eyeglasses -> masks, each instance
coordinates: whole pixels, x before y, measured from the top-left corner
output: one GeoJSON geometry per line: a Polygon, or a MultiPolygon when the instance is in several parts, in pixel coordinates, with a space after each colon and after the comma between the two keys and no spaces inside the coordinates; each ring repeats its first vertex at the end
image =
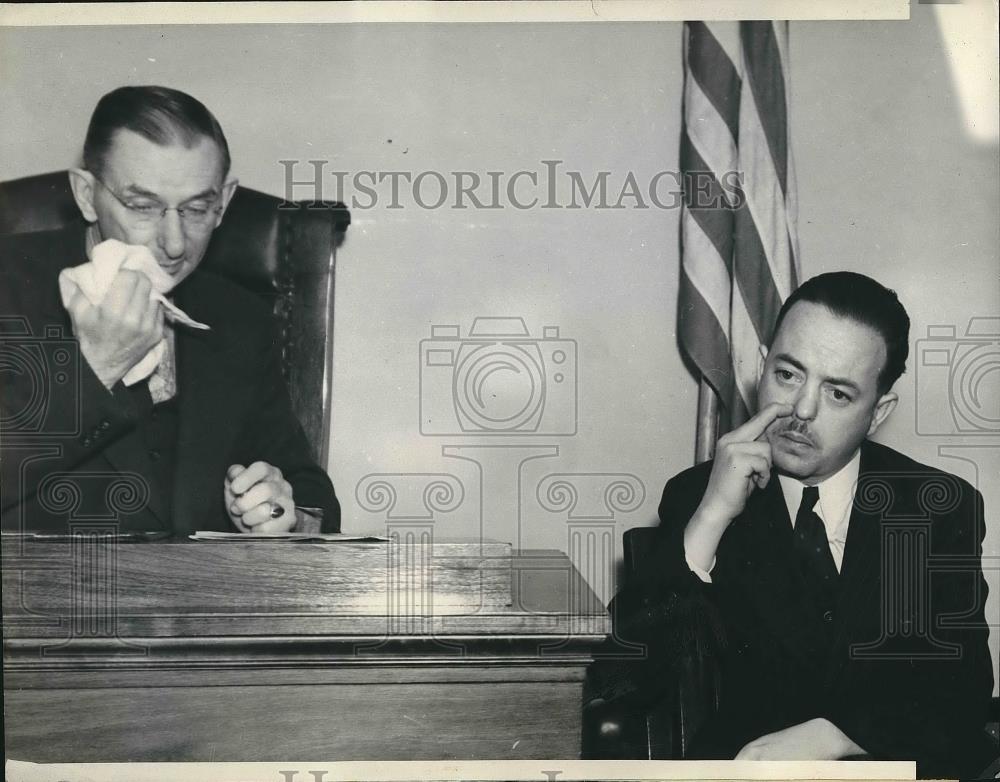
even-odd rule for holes
{"type": "Polygon", "coordinates": [[[94,179],[127,211],[135,227],[151,227],[158,224],[170,211],[175,211],[185,226],[196,229],[204,229],[222,210],[222,206],[210,201],[205,203],[195,202],[184,206],[176,207],[167,207],[156,201],[145,197],[138,197],[126,200],[120,196],[98,177],[94,174],[94,179]]]}

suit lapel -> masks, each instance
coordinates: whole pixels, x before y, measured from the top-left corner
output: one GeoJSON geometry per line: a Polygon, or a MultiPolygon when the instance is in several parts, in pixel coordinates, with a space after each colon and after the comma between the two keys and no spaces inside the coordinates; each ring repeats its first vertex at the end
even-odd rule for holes
{"type": "MultiPolygon", "coordinates": [[[[104,451],[104,456],[116,471],[137,473],[144,478],[149,491],[149,497],[146,509],[158,519],[165,529],[170,529],[171,523],[158,482],[153,477],[154,473],[151,459],[144,445],[141,434],[138,430],[134,430],[110,444],[104,451]]],[[[138,393],[148,396],[148,389],[144,385],[138,393]]]]}
{"type": "MultiPolygon", "coordinates": [[[[149,495],[145,510],[154,515],[165,529],[169,529],[170,523],[157,482],[152,477],[153,473],[152,464],[138,431],[132,431],[111,443],[102,450],[100,457],[106,461],[114,472],[138,474],[148,487],[149,495]]],[[[78,259],[63,263],[66,268],[87,262],[85,229],[80,225],[64,231],[59,240],[64,246],[61,258],[78,259]]],[[[43,315],[43,324],[62,324],[66,334],[71,333],[71,323],[57,291],[53,297],[44,299],[49,304],[43,315]]],[[[128,527],[146,528],[138,518],[131,524],[126,517],[128,527]]]]}
{"type": "Polygon", "coordinates": [[[840,590],[828,681],[833,683],[849,660],[851,643],[876,641],[871,637],[859,637],[859,633],[867,636],[862,627],[871,624],[871,612],[879,607],[879,565],[881,553],[881,527],[885,511],[876,500],[882,498],[883,486],[871,482],[884,469],[866,440],[862,445],[858,484],[850,518],[840,579],[840,590]]]}
{"type": "Polygon", "coordinates": [[[767,486],[751,495],[743,515],[747,520],[745,545],[753,554],[751,560],[754,564],[754,590],[757,610],[770,629],[771,634],[781,642],[793,656],[808,665],[814,664],[819,651],[818,644],[822,634],[816,613],[807,596],[806,588],[794,551],[792,525],[777,476],[773,475],[767,486]]]}
{"type": "Polygon", "coordinates": [[[210,329],[206,331],[176,326],[176,347],[179,426],[176,447],[174,502],[175,527],[179,532],[199,529],[199,520],[211,514],[215,497],[221,512],[223,476],[210,467],[214,463],[212,449],[222,440],[212,436],[222,422],[216,419],[220,412],[228,409],[234,389],[226,368],[229,364],[220,340],[217,312],[210,311],[199,294],[197,272],[177,291],[176,303],[193,318],[209,325],[210,329]]]}

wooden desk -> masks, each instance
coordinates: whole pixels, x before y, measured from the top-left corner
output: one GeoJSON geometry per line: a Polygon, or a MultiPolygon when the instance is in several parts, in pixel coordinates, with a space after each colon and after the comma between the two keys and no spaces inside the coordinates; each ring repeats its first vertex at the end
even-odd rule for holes
{"type": "Polygon", "coordinates": [[[572,758],[579,757],[583,676],[593,648],[610,631],[607,614],[562,552],[512,552],[503,544],[379,544],[120,542],[94,537],[66,543],[3,537],[4,713],[7,757],[40,762],[93,761],[211,761],[572,758]]]}

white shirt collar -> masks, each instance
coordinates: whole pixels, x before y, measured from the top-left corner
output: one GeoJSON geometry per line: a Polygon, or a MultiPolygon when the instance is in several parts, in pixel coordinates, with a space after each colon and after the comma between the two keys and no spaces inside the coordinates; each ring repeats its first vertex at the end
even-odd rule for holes
{"type": "MultiPolygon", "coordinates": [[[[852,458],[837,472],[817,485],[819,492],[819,499],[814,509],[824,523],[833,556],[839,571],[842,562],[854,496],[860,472],[860,447],[852,458]]],[[[778,477],[791,522],[793,527],[806,483],[788,476],[780,475],[778,477]]]]}

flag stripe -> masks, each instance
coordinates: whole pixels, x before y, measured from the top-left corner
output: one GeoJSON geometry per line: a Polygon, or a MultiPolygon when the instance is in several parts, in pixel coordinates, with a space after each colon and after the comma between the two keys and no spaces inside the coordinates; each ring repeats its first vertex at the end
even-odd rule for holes
{"type": "Polygon", "coordinates": [[[750,88],[764,132],[765,139],[773,161],[782,193],[787,192],[787,117],[783,71],[773,22],[746,22],[741,25],[741,38],[744,54],[744,76],[750,88]]]}
{"type": "MultiPolygon", "coordinates": [[[[688,352],[704,378],[713,388],[721,400],[730,400],[734,392],[732,371],[729,362],[729,350],[727,337],[711,309],[701,295],[694,291],[694,295],[688,295],[679,309],[682,330],[698,335],[698,339],[691,343],[688,352]]],[[[692,290],[693,285],[682,268],[682,286],[692,290]]]]}
{"type": "Polygon", "coordinates": [[[738,125],[741,79],[730,59],[704,23],[700,22],[691,22],[686,25],[688,32],[688,46],[687,55],[691,75],[720,117],[727,125],[734,140],[738,140],[738,125]]]}
{"type": "Polygon", "coordinates": [[[740,164],[744,177],[746,204],[750,213],[774,281],[781,297],[787,297],[791,290],[788,259],[789,255],[788,228],[785,210],[774,207],[783,202],[783,196],[764,137],[764,132],[753,100],[748,97],[741,115],[741,132],[745,141],[740,150],[740,164]]]}
{"type": "MultiPolygon", "coordinates": [[[[694,80],[689,80],[685,98],[688,117],[695,117],[697,121],[688,123],[682,132],[685,133],[709,171],[722,173],[737,170],[738,166],[736,141],[729,129],[698,85],[694,80]]],[[[687,172],[703,169],[694,169],[687,166],[682,147],[681,162],[683,170],[687,172]]]]}
{"type": "Polygon", "coordinates": [[[756,405],[756,386],[758,378],[759,349],[761,343],[758,338],[745,302],[739,289],[733,290],[732,303],[731,328],[732,355],[736,389],[739,393],[740,401],[746,409],[754,409],[756,405]]]}
{"type": "Polygon", "coordinates": [[[768,260],[755,223],[748,207],[744,204],[736,211],[734,233],[735,255],[733,263],[736,280],[747,304],[750,317],[760,341],[766,344],[770,338],[770,332],[781,305],[781,300],[771,275],[768,260]]]}
{"type": "Polygon", "coordinates": [[[722,48],[733,67],[742,79],[742,49],[740,38],[739,26],[730,22],[705,22],[704,24],[720,47],[722,48]]]}
{"type": "Polygon", "coordinates": [[[719,397],[721,426],[739,426],[755,408],[761,345],[767,342],[782,301],[797,284],[796,191],[788,133],[785,23],[685,23],[685,74],[680,159],[685,186],[681,223],[681,258],[678,324],[681,346],[719,397]],[[739,184],[729,179],[729,172],[739,173],[739,184]]]}
{"type": "Polygon", "coordinates": [[[773,21],[773,30],[779,59],[780,59],[784,81],[786,113],[787,118],[788,95],[790,90],[789,67],[788,38],[788,31],[789,23],[786,21],[773,21]]]}
{"type": "MultiPolygon", "coordinates": [[[[723,261],[730,275],[733,255],[734,229],[734,212],[727,208],[698,208],[689,202],[700,196],[685,187],[684,194],[686,214],[695,220],[714,245],[718,255],[723,261]]],[[[682,130],[682,166],[685,173],[697,172],[699,179],[706,180],[706,191],[699,191],[710,200],[725,198],[722,189],[705,162],[690,143],[688,136],[682,130]]]]}
{"type": "MultiPolygon", "coordinates": [[[[781,131],[780,147],[787,151],[787,130],[784,126],[786,115],[782,89],[780,120],[782,124],[779,130],[767,126],[776,118],[761,110],[761,103],[753,94],[754,82],[749,76],[744,81],[741,103],[740,130],[745,142],[740,146],[740,163],[745,175],[747,203],[780,300],[786,298],[793,288],[794,257],[789,261],[791,252],[786,211],[782,208],[786,189],[781,183],[782,174],[777,167],[769,134],[781,131]]],[[[741,26],[741,34],[745,40],[754,39],[766,41],[773,58],[765,61],[764,74],[771,80],[783,81],[780,58],[777,54],[777,41],[774,24],[767,23],[748,23],[741,26]]],[[[754,63],[764,59],[764,53],[756,49],[746,48],[744,56],[748,74],[754,63]]],[[[766,321],[762,340],[769,338],[770,323],[766,321]]],[[[770,314],[766,309],[762,314],[766,320],[770,319],[770,314]]],[[[767,303],[771,298],[766,296],[761,299],[767,303]]]]}
{"type": "MultiPolygon", "coordinates": [[[[787,185],[785,192],[785,218],[791,261],[788,265],[789,279],[789,291],[795,291],[801,280],[800,265],[800,257],[796,227],[798,214],[798,207],[793,148],[790,143],[786,143],[787,185]]],[[[788,22],[775,23],[775,35],[784,76],[784,88],[786,121],[790,122],[788,105],[790,101],[791,83],[789,68],[788,22]]],[[[790,139],[790,128],[786,128],[786,134],[790,139]]]]}
{"type": "MultiPolygon", "coordinates": [[[[730,273],[725,260],[716,253],[710,239],[690,213],[685,213],[682,218],[682,241],[686,250],[686,258],[683,267],[691,283],[713,312],[723,332],[728,334],[730,319],[730,303],[732,294],[730,273]],[[698,262],[693,262],[692,258],[697,258],[698,262]]],[[[695,331],[689,335],[696,338],[699,332],[695,331]]]]}

